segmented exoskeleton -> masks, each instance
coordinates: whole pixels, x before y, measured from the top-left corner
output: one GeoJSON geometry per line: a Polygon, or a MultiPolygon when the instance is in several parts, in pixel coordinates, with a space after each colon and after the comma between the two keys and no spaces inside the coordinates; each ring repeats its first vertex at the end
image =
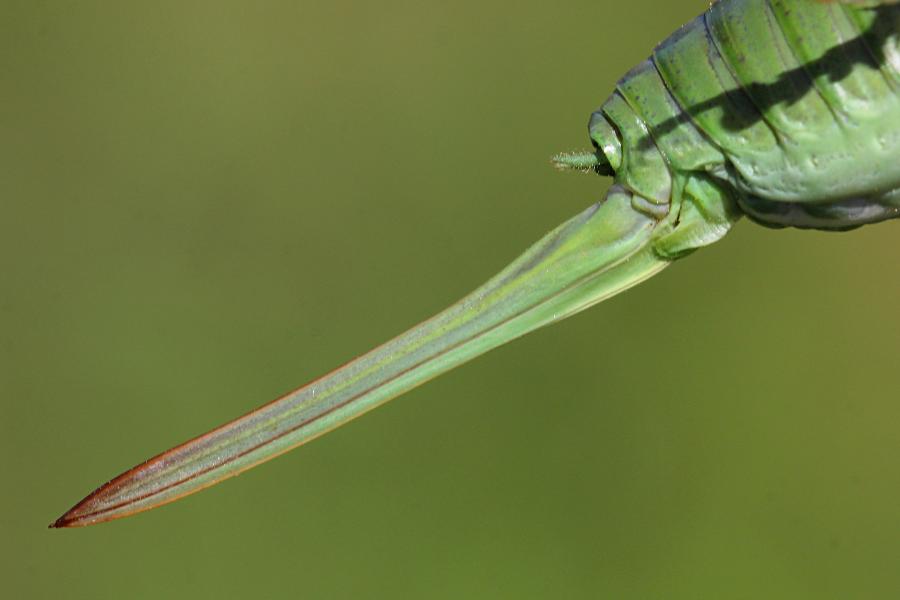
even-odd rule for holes
{"type": "Polygon", "coordinates": [[[615,175],[615,182],[604,199],[553,230],[482,287],[438,315],[329,374],[223,426],[157,456],[101,486],[55,522],[56,527],[80,526],[110,520],[164,504],[216,483],[312,439],[466,361],[537,328],[562,319],[645,280],[681,256],[721,238],[744,213],[764,225],[841,230],[900,216],[900,6],[896,1],[846,0],[841,5],[811,0],[722,0],[657,47],[652,56],[621,79],[609,100],[591,117],[589,128],[596,151],[557,157],[557,165],[615,175]]]}
{"type": "MultiPolygon", "coordinates": [[[[865,7],[797,0],[722,0],[659,45],[650,57],[622,78],[611,97],[592,115],[589,126],[591,139],[599,150],[598,172],[615,173],[617,182],[635,194],[637,207],[653,213],[685,210],[685,193],[695,209],[721,204],[730,195],[745,214],[765,225],[839,230],[900,216],[900,69],[900,4],[865,7]]],[[[690,237],[687,241],[671,240],[661,245],[662,251],[673,254],[696,245],[690,237]]],[[[731,221],[731,212],[709,215],[707,225],[731,221]]],[[[704,242],[717,239],[715,230],[702,232],[704,242]]]]}

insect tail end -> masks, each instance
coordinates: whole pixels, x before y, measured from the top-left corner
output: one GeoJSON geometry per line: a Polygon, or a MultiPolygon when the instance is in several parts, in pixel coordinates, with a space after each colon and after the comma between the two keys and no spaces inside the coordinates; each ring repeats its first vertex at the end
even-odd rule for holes
{"type": "Polygon", "coordinates": [[[559,153],[551,158],[551,162],[555,168],[561,171],[572,171],[589,172],[593,171],[600,165],[600,161],[595,151],[591,150],[586,150],[582,151],[559,153]]]}

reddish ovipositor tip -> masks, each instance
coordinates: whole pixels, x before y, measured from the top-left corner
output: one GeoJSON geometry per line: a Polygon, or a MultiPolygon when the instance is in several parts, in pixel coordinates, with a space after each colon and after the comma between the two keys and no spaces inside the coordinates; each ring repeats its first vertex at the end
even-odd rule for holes
{"type": "Polygon", "coordinates": [[[48,525],[48,528],[65,528],[73,526],[67,518],[68,512],[48,525]]]}
{"type": "Polygon", "coordinates": [[[74,506],[53,522],[47,526],[51,529],[81,527],[92,524],[100,521],[88,518],[94,513],[86,506],[102,487],[93,492],[74,506]]]}

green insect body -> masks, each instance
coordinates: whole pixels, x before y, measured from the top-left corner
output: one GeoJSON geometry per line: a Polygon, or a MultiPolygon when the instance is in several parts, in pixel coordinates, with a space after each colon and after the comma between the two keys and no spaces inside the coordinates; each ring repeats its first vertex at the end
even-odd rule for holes
{"type": "MultiPolygon", "coordinates": [[[[733,198],[743,212],[765,225],[842,230],[900,215],[900,57],[897,32],[900,27],[900,5],[864,8],[791,0],[726,0],[718,3],[657,47],[652,56],[625,76],[609,100],[590,118],[590,136],[620,183],[657,207],[669,205],[676,212],[702,200],[682,194],[698,178],[720,188],[718,196],[733,198]]],[[[708,222],[736,213],[730,207],[708,222]]],[[[660,243],[661,251],[673,255],[668,243],[660,243]]],[[[713,234],[700,240],[718,239],[713,234]]]]}
{"type": "Polygon", "coordinates": [[[460,364],[537,328],[561,320],[647,279],[678,258],[721,238],[744,213],[762,224],[839,230],[900,216],[900,52],[898,46],[900,7],[896,2],[846,1],[845,5],[804,0],[722,0],[657,47],[652,56],[624,77],[608,101],[591,118],[589,128],[595,151],[555,158],[558,165],[616,176],[605,198],[550,232],[491,280],[443,312],[329,374],[208,433],[158,455],[104,484],[53,523],[55,527],[81,526],[115,519],[165,504],[226,479],[308,441],[460,364]]]}

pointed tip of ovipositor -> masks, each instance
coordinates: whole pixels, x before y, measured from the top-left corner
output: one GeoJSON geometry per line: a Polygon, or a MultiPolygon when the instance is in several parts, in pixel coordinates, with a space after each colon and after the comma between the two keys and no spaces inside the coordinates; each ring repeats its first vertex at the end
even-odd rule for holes
{"type": "Polygon", "coordinates": [[[81,526],[78,516],[73,514],[75,511],[76,506],[65,513],[47,526],[50,529],[71,528],[81,526]]]}
{"type": "Polygon", "coordinates": [[[90,502],[97,492],[94,492],[87,497],[76,504],[54,521],[48,525],[48,528],[53,529],[82,527],[97,522],[97,519],[92,518],[93,514],[90,509],[90,502]]]}
{"type": "Polygon", "coordinates": [[[64,528],[69,527],[69,522],[65,514],[48,525],[48,529],[53,529],[64,528]]]}

